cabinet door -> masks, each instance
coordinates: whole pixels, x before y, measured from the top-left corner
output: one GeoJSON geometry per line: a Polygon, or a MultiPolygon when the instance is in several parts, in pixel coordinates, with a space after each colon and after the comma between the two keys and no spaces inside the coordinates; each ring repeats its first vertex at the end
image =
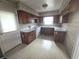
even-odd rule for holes
{"type": "Polygon", "coordinates": [[[49,35],[53,35],[54,33],[54,28],[48,28],[47,31],[48,36],[49,35]]]}
{"type": "Polygon", "coordinates": [[[19,23],[23,24],[30,23],[29,18],[31,17],[30,14],[24,11],[19,10],[18,12],[17,10],[18,15],[19,23]]]}
{"type": "Polygon", "coordinates": [[[28,38],[28,44],[32,42],[33,40],[33,36],[30,35],[28,38]]]}
{"type": "Polygon", "coordinates": [[[68,23],[69,19],[70,13],[68,13],[64,15],[62,19],[62,23],[68,23]]]}
{"type": "Polygon", "coordinates": [[[41,30],[41,34],[48,35],[53,35],[54,33],[54,28],[42,28],[41,30]]]}
{"type": "Polygon", "coordinates": [[[60,21],[60,15],[56,15],[52,16],[54,17],[54,23],[59,23],[60,21]]]}
{"type": "Polygon", "coordinates": [[[64,41],[66,32],[56,31],[58,32],[54,32],[54,40],[57,42],[63,42],[64,41]]]}
{"type": "Polygon", "coordinates": [[[26,44],[30,44],[32,41],[36,39],[36,31],[33,31],[28,33],[24,32],[19,32],[21,33],[21,37],[22,43],[26,44]]]}
{"type": "Polygon", "coordinates": [[[28,15],[27,14],[23,12],[21,18],[22,16],[22,23],[24,24],[28,23],[28,15]]]}
{"type": "Polygon", "coordinates": [[[22,43],[27,44],[28,42],[27,43],[28,37],[28,33],[20,32],[21,34],[20,33],[21,37],[22,43]]]}
{"type": "Polygon", "coordinates": [[[59,32],[54,32],[54,40],[57,41],[59,40],[58,33],[59,32]]]}
{"type": "Polygon", "coordinates": [[[22,16],[21,12],[17,11],[19,23],[22,23],[22,16]]]}
{"type": "Polygon", "coordinates": [[[36,31],[33,31],[29,33],[28,40],[28,44],[32,42],[32,41],[36,39],[36,31]]]}

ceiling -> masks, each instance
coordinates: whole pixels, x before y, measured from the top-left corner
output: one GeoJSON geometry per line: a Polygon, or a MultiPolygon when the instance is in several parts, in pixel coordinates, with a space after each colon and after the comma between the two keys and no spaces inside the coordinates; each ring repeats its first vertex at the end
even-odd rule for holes
{"type": "Polygon", "coordinates": [[[22,2],[26,4],[30,7],[38,12],[45,12],[50,11],[54,11],[58,10],[61,6],[63,2],[63,0],[21,0],[22,2]],[[42,6],[45,2],[49,5],[48,6],[47,8],[43,8],[42,6]]]}
{"type": "Polygon", "coordinates": [[[42,12],[55,11],[57,11],[63,7],[63,5],[62,7],[63,3],[65,3],[69,0],[14,0],[16,1],[20,1],[28,6],[36,11],[41,13],[42,12]],[[48,7],[47,8],[43,8],[42,5],[45,3],[49,4],[48,5],[48,7]]]}

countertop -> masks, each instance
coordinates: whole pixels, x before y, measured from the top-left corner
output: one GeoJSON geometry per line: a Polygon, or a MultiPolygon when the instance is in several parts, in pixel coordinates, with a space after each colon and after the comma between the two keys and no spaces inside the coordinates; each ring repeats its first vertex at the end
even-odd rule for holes
{"type": "Polygon", "coordinates": [[[30,32],[35,30],[37,29],[32,28],[34,29],[29,29],[25,28],[20,30],[22,32],[30,32]]]}
{"type": "Polygon", "coordinates": [[[54,31],[66,31],[64,32],[68,31],[66,29],[62,27],[52,26],[42,26],[40,27],[49,28],[54,28],[54,31]]]}
{"type": "Polygon", "coordinates": [[[66,32],[67,30],[65,28],[53,26],[34,26],[36,27],[29,28],[27,27],[20,30],[22,32],[30,32],[35,30],[40,27],[49,28],[54,28],[54,31],[62,31],[66,32]]]}

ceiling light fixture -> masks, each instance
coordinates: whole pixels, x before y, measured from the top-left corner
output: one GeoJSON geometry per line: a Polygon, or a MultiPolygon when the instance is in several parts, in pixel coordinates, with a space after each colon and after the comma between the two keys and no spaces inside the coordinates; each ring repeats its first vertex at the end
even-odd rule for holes
{"type": "Polygon", "coordinates": [[[46,4],[45,2],[42,6],[43,8],[47,8],[48,6],[47,2],[46,4]]]}

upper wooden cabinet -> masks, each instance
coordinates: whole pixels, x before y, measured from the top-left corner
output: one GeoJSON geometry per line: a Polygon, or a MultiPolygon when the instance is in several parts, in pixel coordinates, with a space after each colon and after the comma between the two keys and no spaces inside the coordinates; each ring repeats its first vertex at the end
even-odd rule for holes
{"type": "Polygon", "coordinates": [[[54,17],[54,23],[68,23],[69,19],[70,13],[66,13],[68,14],[62,15],[62,17],[61,19],[61,15],[56,15],[52,16],[54,17]]]}
{"type": "Polygon", "coordinates": [[[69,4],[67,6],[62,12],[61,14],[62,16],[62,23],[68,23],[69,22],[69,18],[70,14],[71,14],[79,10],[79,0],[71,0],[69,4]]]}
{"type": "Polygon", "coordinates": [[[70,13],[68,13],[62,16],[62,23],[68,23],[69,19],[70,13]]]}
{"type": "Polygon", "coordinates": [[[73,13],[74,12],[79,10],[79,0],[71,0],[69,4],[67,6],[62,12],[61,14],[73,13]]]}
{"type": "Polygon", "coordinates": [[[70,12],[74,12],[78,10],[79,10],[79,0],[71,0],[70,5],[69,3],[70,7],[70,12]]]}
{"type": "Polygon", "coordinates": [[[30,14],[27,13],[27,12],[20,10],[17,11],[18,15],[19,23],[22,24],[30,23],[29,17],[30,19],[30,14]]]}
{"type": "Polygon", "coordinates": [[[60,21],[60,15],[56,15],[52,16],[54,17],[54,23],[59,23],[60,21]]]}
{"type": "Polygon", "coordinates": [[[43,21],[43,17],[41,16],[39,17],[38,18],[37,22],[40,23],[44,22],[43,21]]]}
{"type": "Polygon", "coordinates": [[[18,15],[19,23],[22,24],[31,23],[32,20],[34,20],[34,22],[38,23],[42,22],[41,18],[42,20],[42,17],[38,16],[32,14],[22,10],[19,10],[17,11],[18,15]]]}
{"type": "Polygon", "coordinates": [[[34,22],[37,23],[42,23],[43,19],[43,17],[41,16],[37,16],[33,17],[34,22]]]}

